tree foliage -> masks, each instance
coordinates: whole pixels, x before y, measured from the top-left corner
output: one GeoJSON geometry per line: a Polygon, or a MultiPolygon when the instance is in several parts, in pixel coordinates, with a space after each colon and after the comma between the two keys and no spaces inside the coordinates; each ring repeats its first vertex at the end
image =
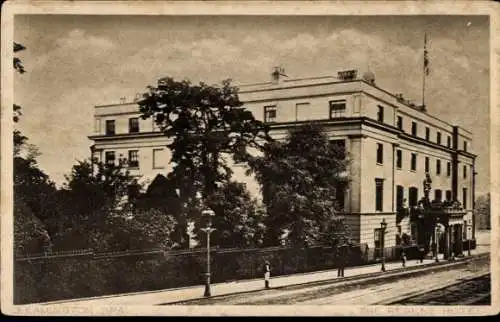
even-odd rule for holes
{"type": "Polygon", "coordinates": [[[167,239],[171,242],[171,248],[185,248],[189,247],[189,237],[187,233],[189,216],[188,212],[194,209],[191,207],[185,207],[185,202],[181,198],[175,187],[177,186],[170,175],[168,178],[160,174],[158,174],[148,187],[145,193],[139,197],[136,203],[136,208],[138,212],[144,212],[151,211],[155,214],[163,214],[171,221],[175,221],[175,225],[167,239]]]}
{"type": "MultiPolygon", "coordinates": [[[[13,59],[13,66],[15,70],[22,74],[26,72],[26,71],[21,61],[21,59],[15,56],[13,59]]],[[[27,48],[22,45],[22,44],[14,42],[14,53],[25,50],[27,48]]]]}
{"type": "Polygon", "coordinates": [[[53,218],[57,222],[65,225],[58,230],[62,234],[61,239],[73,248],[116,249],[127,249],[129,238],[124,232],[129,222],[128,218],[131,211],[131,204],[128,199],[129,190],[131,186],[137,185],[136,179],[131,176],[125,166],[125,161],[121,160],[118,165],[109,165],[98,162],[92,162],[85,160],[79,162],[73,166],[70,174],[66,176],[66,185],[59,192],[61,209],[59,217],[53,218]]]}
{"type": "Polygon", "coordinates": [[[479,229],[490,229],[491,227],[491,204],[490,193],[481,196],[477,198],[475,207],[476,209],[476,221],[479,227],[479,229]]]}
{"type": "Polygon", "coordinates": [[[237,89],[231,85],[229,80],[223,82],[222,86],[210,86],[204,83],[195,86],[188,81],[177,81],[167,77],[159,80],[156,87],[150,86],[139,103],[140,110],[143,118],[152,117],[157,125],[163,130],[166,136],[172,138],[172,143],[168,146],[172,152],[172,157],[170,161],[173,165],[172,175],[177,182],[183,181],[189,183],[181,186],[184,190],[181,194],[192,193],[201,190],[204,199],[208,199],[210,195],[217,190],[217,185],[229,181],[232,173],[224,156],[228,155],[239,160],[248,156],[247,147],[254,146],[260,146],[260,140],[269,138],[267,126],[262,122],[255,119],[251,112],[242,107],[242,102],[238,99],[237,89]]]}
{"type": "MultiPolygon", "coordinates": [[[[212,225],[216,229],[211,235],[211,239],[213,244],[223,248],[250,247],[257,247],[263,245],[263,236],[265,229],[263,222],[265,215],[263,209],[259,208],[256,200],[252,198],[250,194],[246,188],[245,184],[233,181],[231,181],[222,185],[207,201],[207,206],[215,212],[215,216],[211,219],[212,225]]],[[[201,245],[206,245],[206,234],[199,229],[206,227],[208,219],[201,217],[196,220],[195,231],[198,240],[201,245]]]]}
{"type": "Polygon", "coordinates": [[[342,220],[337,211],[336,190],[347,183],[348,179],[345,175],[348,163],[344,150],[331,142],[318,124],[307,124],[290,131],[289,135],[284,142],[272,142],[267,145],[263,156],[253,158],[250,162],[250,170],[261,184],[263,192],[263,200],[267,208],[268,214],[266,226],[271,228],[266,233],[266,244],[270,245],[277,244],[282,234],[288,231],[288,239],[292,244],[301,246],[314,243],[327,241],[333,238],[333,230],[339,232],[346,231],[338,221],[342,220]]]}

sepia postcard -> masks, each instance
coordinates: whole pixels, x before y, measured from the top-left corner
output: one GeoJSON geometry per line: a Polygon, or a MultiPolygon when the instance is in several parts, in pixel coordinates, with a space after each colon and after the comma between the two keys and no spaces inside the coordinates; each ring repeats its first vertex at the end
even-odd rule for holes
{"type": "Polygon", "coordinates": [[[1,151],[1,308],[3,314],[17,316],[482,316],[499,314],[499,162],[499,7],[488,1],[29,1],[6,1],[2,6],[1,151]]]}

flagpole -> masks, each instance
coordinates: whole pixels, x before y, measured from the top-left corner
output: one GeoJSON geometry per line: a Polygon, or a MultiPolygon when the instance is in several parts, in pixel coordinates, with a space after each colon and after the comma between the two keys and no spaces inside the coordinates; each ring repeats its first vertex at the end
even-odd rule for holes
{"type": "Polygon", "coordinates": [[[424,50],[423,69],[423,78],[422,97],[422,108],[424,111],[426,110],[425,99],[426,75],[427,77],[428,71],[428,66],[427,47],[427,31],[424,36],[424,50]]]}

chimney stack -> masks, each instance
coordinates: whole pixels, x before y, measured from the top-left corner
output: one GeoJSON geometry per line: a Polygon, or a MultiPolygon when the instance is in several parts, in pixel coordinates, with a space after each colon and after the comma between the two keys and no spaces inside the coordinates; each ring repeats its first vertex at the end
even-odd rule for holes
{"type": "Polygon", "coordinates": [[[275,66],[273,71],[271,75],[272,75],[272,80],[274,84],[279,84],[282,76],[287,77],[286,73],[285,75],[285,70],[283,67],[277,66],[275,66]]]}

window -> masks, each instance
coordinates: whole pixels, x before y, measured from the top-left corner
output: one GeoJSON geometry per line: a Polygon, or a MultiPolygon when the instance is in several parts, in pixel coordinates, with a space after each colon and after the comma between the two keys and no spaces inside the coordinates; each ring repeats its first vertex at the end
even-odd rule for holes
{"type": "Polygon", "coordinates": [[[451,148],[451,137],[449,136],[447,136],[447,147],[450,148],[451,148]]]}
{"type": "Polygon", "coordinates": [[[428,142],[430,139],[430,128],[428,127],[426,127],[425,138],[428,142]]]}
{"type": "Polygon", "coordinates": [[[396,150],[396,167],[399,169],[403,168],[402,167],[402,150],[396,150]]]}
{"type": "Polygon", "coordinates": [[[441,144],[441,133],[439,132],[437,132],[437,144],[441,144]]]}
{"type": "Polygon", "coordinates": [[[277,114],[277,109],[275,105],[271,106],[265,106],[264,109],[264,122],[270,123],[272,122],[276,122],[277,114]]]}
{"type": "Polygon", "coordinates": [[[449,161],[447,162],[447,166],[446,175],[449,177],[451,174],[451,165],[449,161]]]}
{"type": "Polygon", "coordinates": [[[396,187],[396,210],[399,211],[403,208],[404,192],[404,187],[399,185],[397,186],[396,187]]]}
{"type": "Polygon", "coordinates": [[[462,194],[462,201],[464,202],[462,202],[464,210],[465,209],[467,209],[467,188],[463,188],[462,192],[463,196],[462,194]]]}
{"type": "Polygon", "coordinates": [[[331,119],[336,118],[338,118],[344,116],[346,108],[346,104],[345,100],[337,100],[335,101],[331,101],[329,102],[330,116],[331,119]]]}
{"type": "Polygon", "coordinates": [[[139,119],[137,118],[130,118],[129,121],[129,133],[135,133],[139,132],[139,119]]]}
{"type": "Polygon", "coordinates": [[[378,211],[383,211],[383,179],[375,179],[375,210],[378,211]]]}
{"type": "Polygon", "coordinates": [[[409,206],[412,207],[416,206],[418,202],[418,188],[414,187],[410,187],[409,190],[409,206]]]}
{"type": "Polygon", "coordinates": [[[309,102],[304,102],[302,103],[296,103],[295,106],[295,119],[296,121],[301,120],[301,121],[306,120],[308,120],[310,115],[311,115],[310,104],[309,102]]]}
{"type": "Polygon", "coordinates": [[[446,190],[446,199],[447,201],[451,201],[452,197],[452,195],[451,190],[446,190]]]}
{"type": "Polygon", "coordinates": [[[139,166],[138,150],[130,150],[128,153],[128,163],[129,167],[134,168],[138,168],[139,166]]]}
{"type": "Polygon", "coordinates": [[[466,152],[467,152],[467,141],[464,141],[463,144],[463,151],[466,152]]]}
{"type": "Polygon", "coordinates": [[[166,154],[164,149],[153,149],[153,169],[162,169],[165,167],[166,159],[166,154]]]}
{"type": "Polygon", "coordinates": [[[429,157],[425,157],[425,172],[429,172],[429,157]]]}
{"type": "Polygon", "coordinates": [[[464,179],[467,178],[467,167],[465,164],[463,167],[463,177],[464,179]]]}
{"type": "Polygon", "coordinates": [[[115,133],[115,120],[106,120],[106,135],[114,135],[115,133]]]}
{"type": "Polygon", "coordinates": [[[441,174],[441,160],[436,160],[436,174],[439,175],[441,174]]]}
{"type": "Polygon", "coordinates": [[[345,140],[331,140],[330,143],[334,146],[336,151],[339,158],[340,159],[345,159],[346,155],[346,153],[345,140]]]}
{"type": "Polygon", "coordinates": [[[417,155],[416,153],[412,153],[411,156],[411,169],[412,171],[416,171],[417,167],[417,155]]]}
{"type": "Polygon", "coordinates": [[[403,130],[403,120],[402,116],[397,116],[397,128],[401,130],[403,130]]]}
{"type": "Polygon", "coordinates": [[[384,122],[384,107],[379,105],[378,108],[377,117],[377,121],[380,122],[384,122]]]}
{"type": "Polygon", "coordinates": [[[383,144],[379,143],[377,143],[377,161],[376,159],[377,164],[383,164],[383,144]]]}
{"type": "Polygon", "coordinates": [[[105,152],[105,161],[106,165],[114,165],[115,163],[115,152],[113,151],[109,151],[105,152]]]}
{"type": "Polygon", "coordinates": [[[442,199],[442,190],[436,189],[435,191],[435,195],[434,199],[437,201],[441,201],[442,199]]]}
{"type": "Polygon", "coordinates": [[[411,132],[413,136],[417,136],[417,124],[416,122],[412,122],[412,125],[411,132]]]}

